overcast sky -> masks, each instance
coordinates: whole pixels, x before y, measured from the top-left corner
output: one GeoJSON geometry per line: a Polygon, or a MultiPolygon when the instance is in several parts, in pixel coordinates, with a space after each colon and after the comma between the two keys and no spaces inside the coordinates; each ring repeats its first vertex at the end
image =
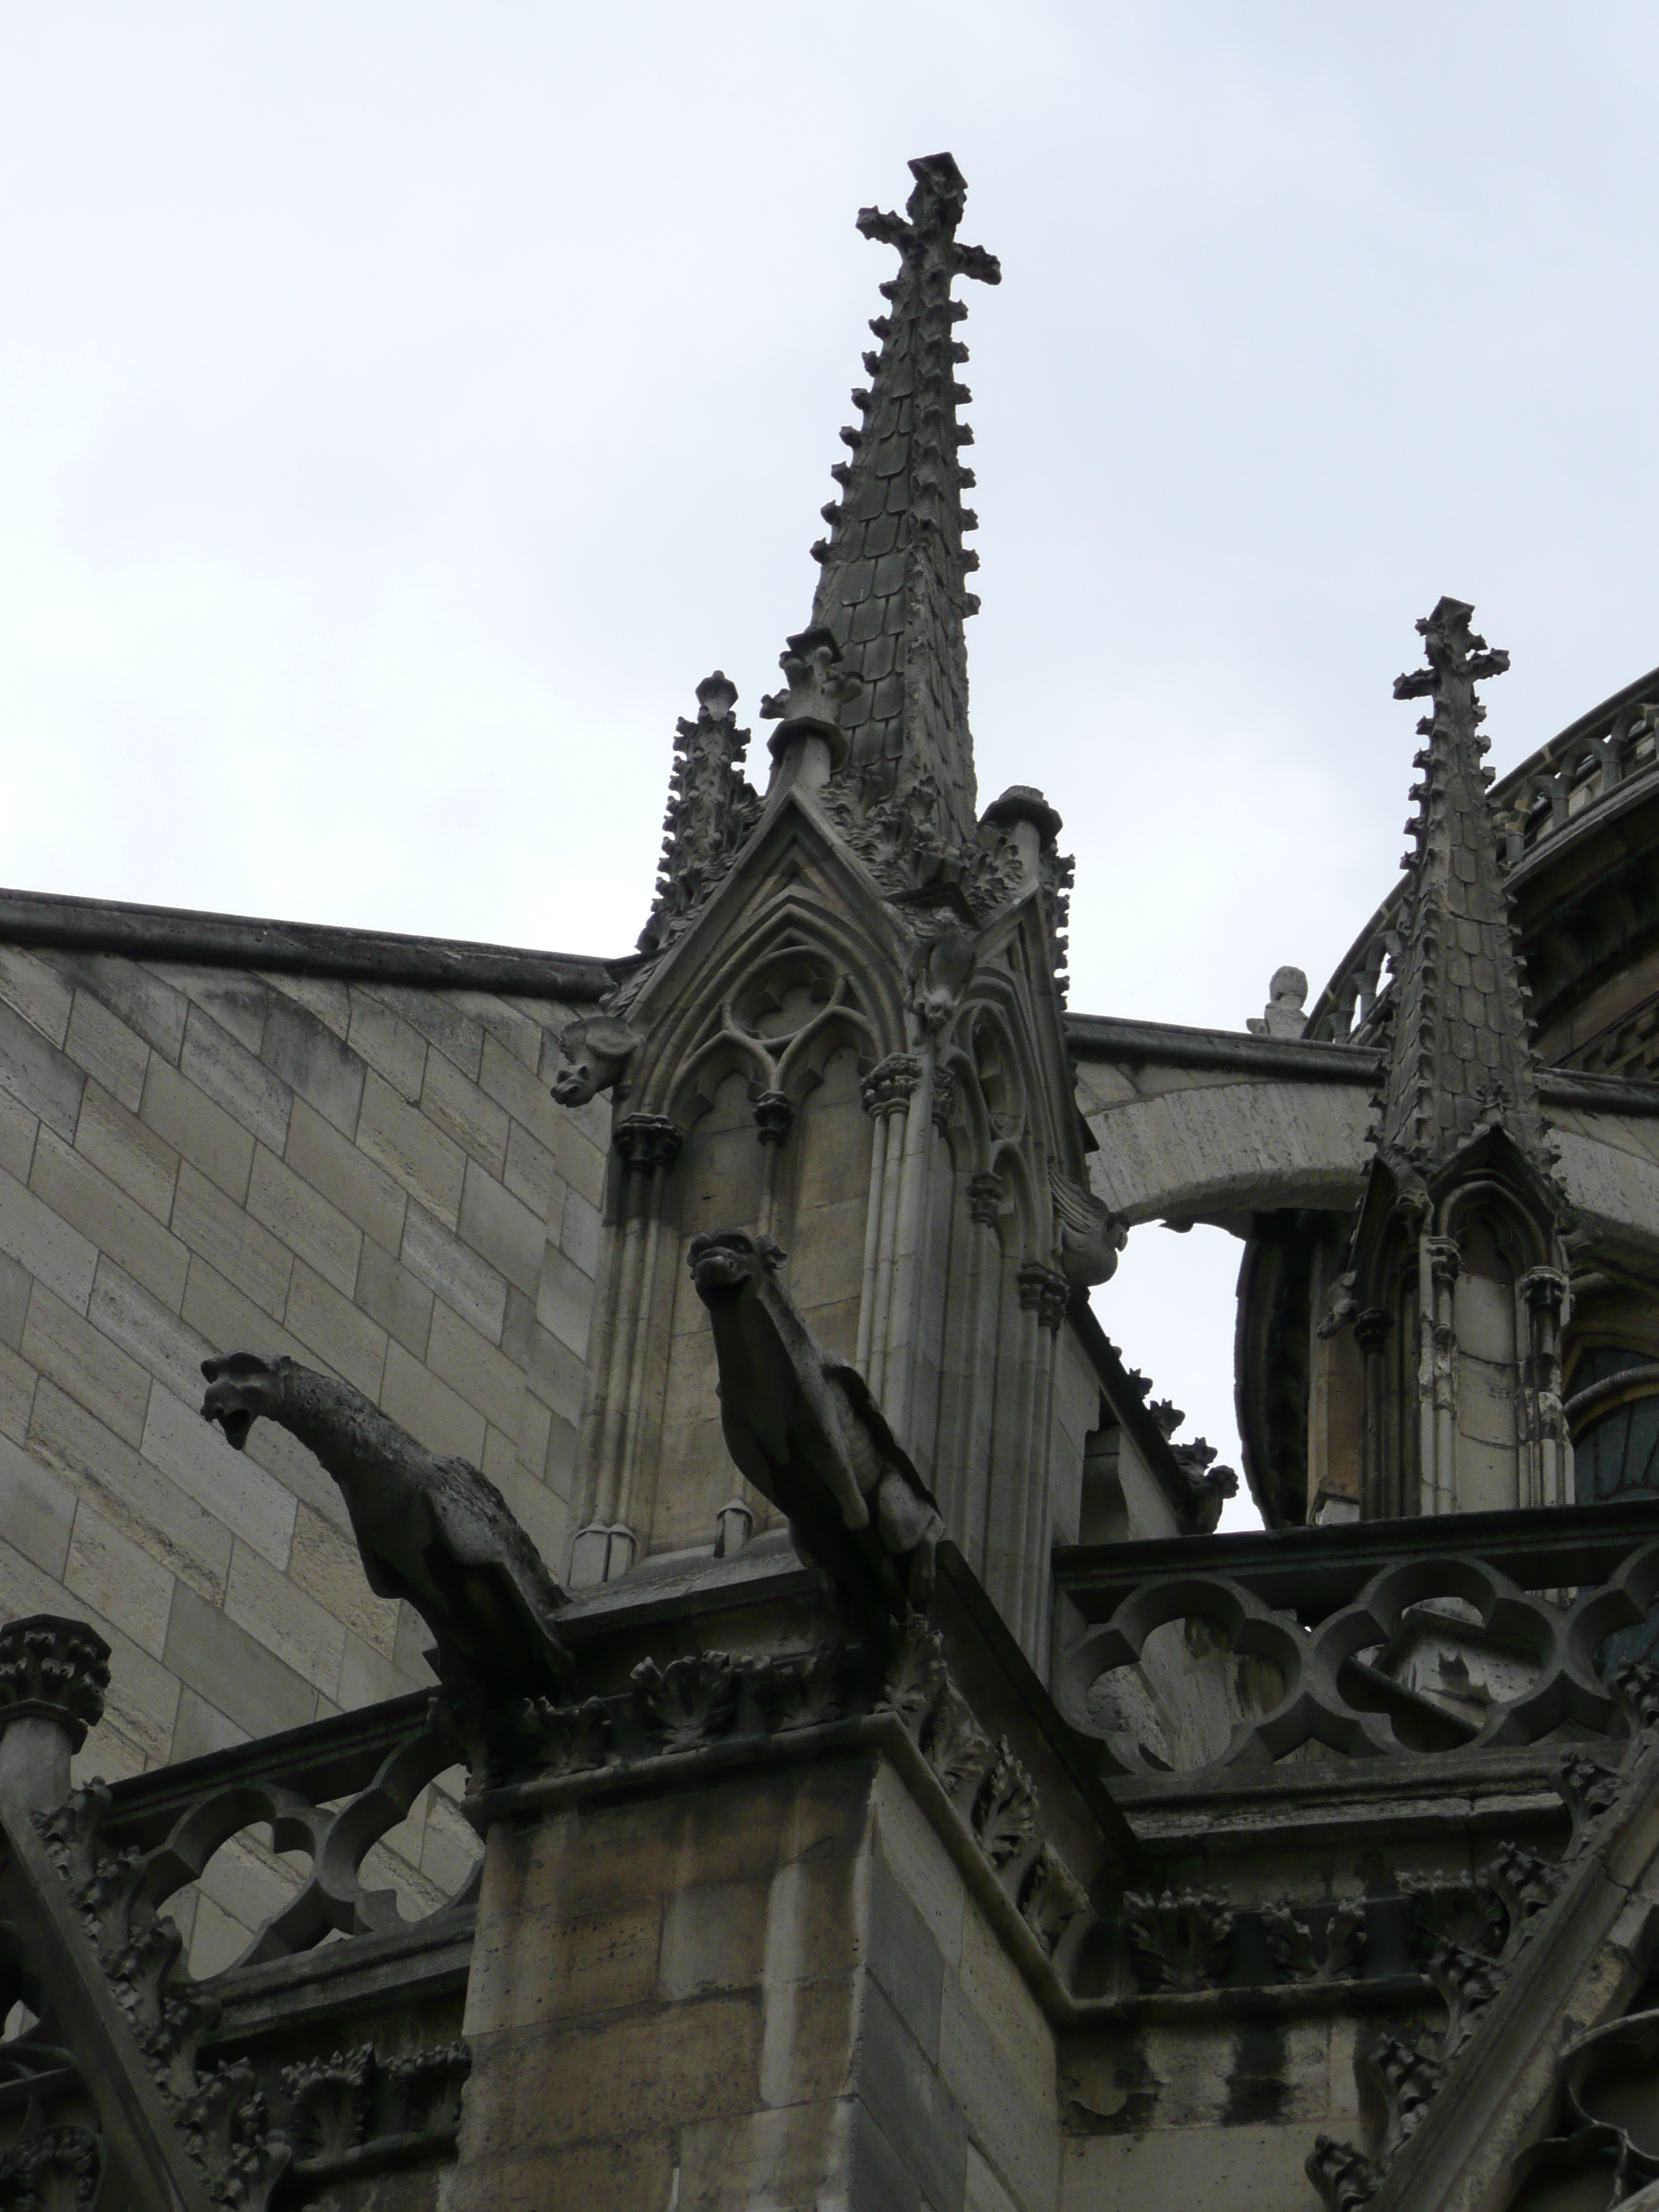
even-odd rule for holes
{"type": "MultiPolygon", "coordinates": [[[[807,556],[890,253],[855,234],[860,204],[902,204],[908,155],[950,148],[971,185],[963,236],[1001,255],[1003,286],[968,294],[984,612],[969,629],[981,790],[1042,785],[1077,852],[1073,1004],[1091,1011],[1240,1026],[1285,959],[1322,981],[1396,873],[1414,737],[1389,683],[1419,653],[1412,621],[1450,591],[1515,661],[1489,705],[1499,770],[1659,659],[1655,548],[1659,13],[1625,4],[1071,4],[638,5],[349,1],[0,4],[0,880],[16,886],[611,953],[630,946],[649,902],[674,720],[720,664],[750,719],[817,574],[807,556]]],[[[1098,1305],[1109,1333],[1229,1450],[1231,1240],[1144,1229],[1098,1305]]]]}

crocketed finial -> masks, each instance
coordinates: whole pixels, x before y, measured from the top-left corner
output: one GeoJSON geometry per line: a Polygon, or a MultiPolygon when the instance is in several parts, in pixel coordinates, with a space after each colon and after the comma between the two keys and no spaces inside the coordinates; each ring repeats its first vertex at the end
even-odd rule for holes
{"type": "Polygon", "coordinates": [[[1446,597],[1416,627],[1424,639],[1427,665],[1395,679],[1396,699],[1431,698],[1433,708],[1417,725],[1428,744],[1413,757],[1423,778],[1411,790],[1418,810],[1406,826],[1417,848],[1401,863],[1412,872],[1394,955],[1395,1012],[1377,1146],[1383,1155],[1430,1173],[1496,1116],[1520,1146],[1543,1162],[1543,1123],[1538,1101],[1524,985],[1515,944],[1482,758],[1489,745],[1478,729],[1486,714],[1474,686],[1508,670],[1510,657],[1471,630],[1472,606],[1446,597]]]}
{"type": "Polygon", "coordinates": [[[865,804],[896,798],[929,815],[928,832],[952,848],[974,838],[975,801],[963,622],[979,605],[963,581],[979,561],[962,543],[977,520],[960,495],[975,480],[957,456],[973,435],[957,414],[971,395],[955,374],[968,351],[952,335],[967,310],[950,295],[958,275],[997,283],[1000,269],[994,255],[957,240],[967,187],[952,156],[945,152],[910,162],[915,184],[904,216],[867,207],[857,217],[863,235],[898,249],[899,271],[880,287],[890,309],[870,325],[881,346],[864,357],[871,384],[852,394],[862,423],[841,432],[852,456],[833,470],[842,495],[823,509],[831,532],[812,549],[823,566],[811,627],[831,633],[862,690],[840,715],[851,750],[843,775],[865,804]]]}

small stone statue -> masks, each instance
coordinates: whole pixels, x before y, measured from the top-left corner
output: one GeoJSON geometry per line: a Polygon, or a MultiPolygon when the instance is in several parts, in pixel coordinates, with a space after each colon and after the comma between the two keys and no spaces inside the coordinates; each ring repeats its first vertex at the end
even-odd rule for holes
{"type": "Polygon", "coordinates": [[[555,1620],[565,1597],[494,1484],[465,1461],[434,1455],[351,1385],[282,1358],[239,1352],[202,1363],[208,1386],[201,1411],[240,1451],[257,1418],[273,1419],[313,1452],[342,1492],[370,1589],[381,1597],[405,1600],[418,1612],[436,1640],[434,1664],[446,1688],[481,1692],[489,1700],[561,1693],[570,1670],[555,1620]]]}
{"type": "Polygon", "coordinates": [[[1275,970],[1270,981],[1269,999],[1261,1017],[1247,1020],[1247,1030],[1253,1035],[1298,1039],[1306,1028],[1305,1003],[1310,985],[1304,971],[1288,964],[1275,970]]]}
{"type": "Polygon", "coordinates": [[[625,1071],[628,1060],[643,1040],[627,1023],[613,1016],[599,1015],[573,1022],[565,1028],[558,1039],[562,1061],[550,1086],[555,1101],[566,1107],[580,1107],[617,1084],[625,1071]]]}
{"type": "Polygon", "coordinates": [[[787,1517],[796,1549],[823,1570],[854,1610],[868,1610],[870,1600],[893,1614],[927,1606],[933,1589],[937,1545],[945,1531],[935,1504],[855,1369],[820,1346],[777,1272],[786,1255],[770,1238],[732,1231],[694,1237],[687,1255],[696,1288],[710,1313],[719,1368],[723,1431],[733,1459],[748,1480],[787,1517]]]}

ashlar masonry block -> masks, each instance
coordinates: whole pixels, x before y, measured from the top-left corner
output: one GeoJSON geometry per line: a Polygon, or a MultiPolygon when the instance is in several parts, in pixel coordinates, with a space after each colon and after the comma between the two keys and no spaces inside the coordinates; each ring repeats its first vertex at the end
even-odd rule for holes
{"type": "Polygon", "coordinates": [[[813,1762],[775,1762],[498,1817],[490,1829],[465,2026],[475,2057],[445,2212],[532,2212],[581,2182],[584,2203],[617,2208],[676,2203],[717,2212],[886,2212],[890,2206],[935,2212],[1055,2212],[1060,2158],[1054,2044],[1023,1990],[1018,2000],[976,1948],[968,1984],[960,1974],[963,1923],[973,1921],[975,1946],[996,1941],[905,1784],[878,1753],[853,1752],[813,1762]],[[917,1881],[946,1893],[942,1911],[922,1912],[908,1893],[917,1881]]]}

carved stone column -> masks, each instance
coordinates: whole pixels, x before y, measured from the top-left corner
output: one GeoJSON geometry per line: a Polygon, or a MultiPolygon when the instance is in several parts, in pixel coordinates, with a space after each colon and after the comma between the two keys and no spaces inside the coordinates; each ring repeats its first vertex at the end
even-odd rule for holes
{"type": "Polygon", "coordinates": [[[1521,1504],[1553,1505],[1570,1503],[1567,1462],[1567,1440],[1561,1393],[1561,1337],[1569,1291],[1567,1275],[1555,1267],[1537,1267],[1522,1274],[1516,1285],[1524,1316],[1526,1337],[1520,1381],[1521,1504]]]}
{"type": "Polygon", "coordinates": [[[616,1255],[606,1304],[606,1327],[592,1431],[592,1517],[574,1539],[569,1574],[572,1587],[586,1587],[624,1575],[633,1562],[637,1540],[625,1516],[624,1502],[638,1451],[641,1406],[666,1181],[684,1145],[684,1133],[669,1117],[641,1114],[628,1116],[617,1125],[612,1139],[621,1166],[616,1255]]]}
{"type": "Polygon", "coordinates": [[[952,1534],[976,1573],[982,1574],[997,1382],[1002,1254],[999,1223],[1006,1193],[1002,1178],[994,1172],[981,1171],[967,1179],[965,1195],[970,1227],[966,1264],[953,1316],[951,1385],[944,1399],[951,1425],[942,1435],[934,1487],[952,1534]]]}
{"type": "Polygon", "coordinates": [[[1064,1273],[1045,1266],[1033,1271],[1020,1269],[1021,1303],[1026,1298],[1028,1275],[1031,1278],[1038,1328],[1029,1447],[1028,1509],[1023,1543],[1024,1572],[1020,1636],[1029,1656],[1038,1664],[1045,1635],[1049,1589],[1048,1497],[1058,1334],[1067,1312],[1071,1292],[1064,1273]]]}
{"type": "Polygon", "coordinates": [[[775,1237],[776,1233],[781,1153],[793,1126],[797,1109],[785,1091],[773,1088],[762,1092],[751,1108],[759,1142],[763,1150],[763,1165],[757,1230],[763,1236],[775,1237]]]}
{"type": "Polygon", "coordinates": [[[1364,1518],[1397,1518],[1403,1510],[1388,1445],[1388,1391],[1386,1353],[1395,1317],[1384,1309],[1374,1306],[1357,1315],[1352,1333],[1362,1355],[1361,1511],[1364,1518]]]}
{"type": "Polygon", "coordinates": [[[1421,1459],[1419,1510],[1425,1515],[1441,1515],[1455,1510],[1456,1389],[1456,1338],[1453,1294],[1462,1265],[1458,1246],[1451,1238],[1424,1235],[1419,1244],[1419,1337],[1418,1395],[1421,1459]]]}
{"type": "Polygon", "coordinates": [[[928,1465],[936,1443],[936,1429],[931,1425],[924,1431],[913,1397],[927,1304],[923,1288],[932,1213],[932,1186],[934,1161],[939,1146],[933,1118],[935,1066],[931,1051],[921,1059],[919,1079],[906,1113],[896,1213],[891,1226],[892,1273],[881,1391],[883,1407],[898,1440],[928,1465]]]}
{"type": "Polygon", "coordinates": [[[1039,1261],[1026,1261],[1016,1269],[1017,1321],[1003,1330],[998,1364],[998,1418],[984,1574],[987,1585],[1016,1637],[1030,1654],[1032,1620],[1028,1604],[1030,1559],[1037,1514],[1046,1512],[1046,1434],[1048,1379],[1052,1365],[1053,1331],[1065,1310],[1065,1279],[1039,1261]]]}
{"type": "Polygon", "coordinates": [[[880,1395],[885,1358],[892,1286],[893,1230],[896,1219],[910,1099],[921,1079],[921,1062],[911,1054],[896,1054],[880,1061],[863,1081],[861,1099],[874,1124],[858,1341],[857,1361],[875,1395],[880,1395]]]}
{"type": "Polygon", "coordinates": [[[18,1618],[0,1627],[0,1796],[32,1811],[52,1811],[70,1796],[71,1758],[101,1717],[109,1677],[110,1647],[98,1633],[82,1622],[47,1615],[18,1618]]]}

